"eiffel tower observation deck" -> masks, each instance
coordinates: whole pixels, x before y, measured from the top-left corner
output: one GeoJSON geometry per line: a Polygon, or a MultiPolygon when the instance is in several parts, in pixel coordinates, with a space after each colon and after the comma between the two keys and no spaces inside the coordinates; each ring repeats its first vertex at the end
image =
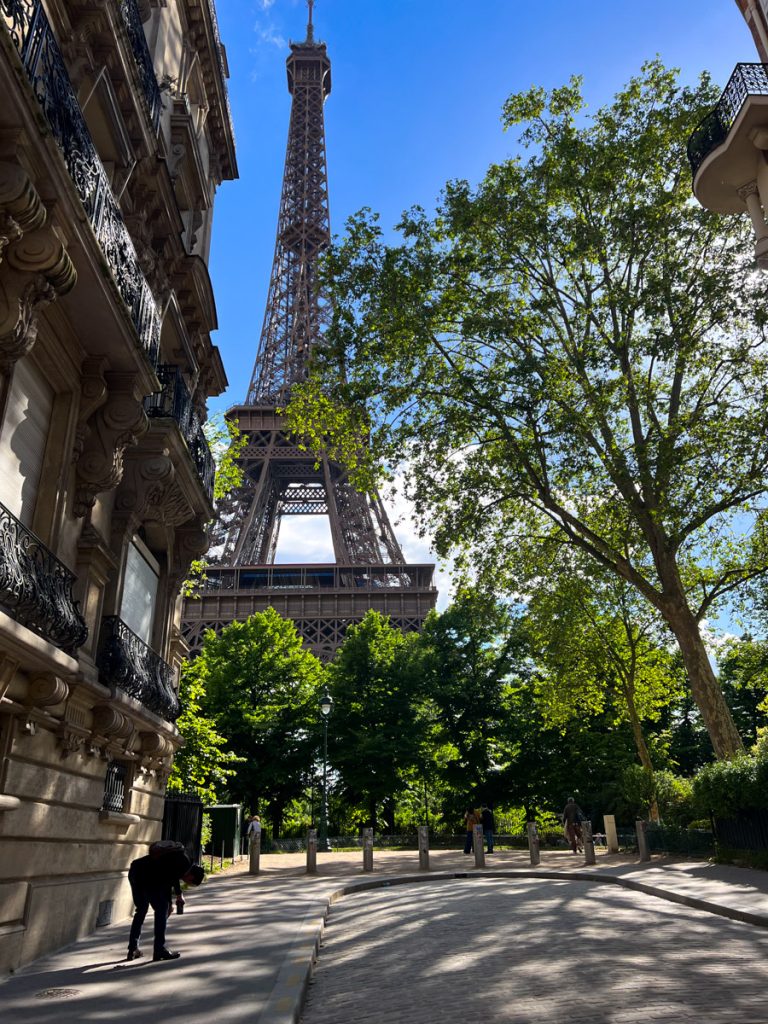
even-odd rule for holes
{"type": "Polygon", "coordinates": [[[325,456],[302,451],[287,432],[279,409],[286,405],[293,384],[305,379],[310,351],[321,339],[328,307],[316,283],[317,260],[331,243],[323,105],[331,89],[331,66],[325,44],[314,40],[313,1],[309,0],[307,36],[302,43],[291,43],[287,69],[292,104],[275,251],[265,315],[253,374],[245,403],[227,411],[248,440],[239,458],[244,482],[220,508],[219,562],[208,569],[199,596],[185,602],[184,635],[193,652],[199,651],[205,630],[220,628],[270,607],[294,621],[308,648],[325,660],[332,658],[350,624],[360,621],[370,608],[385,614],[403,631],[418,630],[436,600],[433,564],[406,564],[379,493],[358,491],[350,482],[344,467],[325,456]],[[281,521],[291,515],[328,517],[335,561],[321,564],[280,564],[275,562],[281,521]]]}

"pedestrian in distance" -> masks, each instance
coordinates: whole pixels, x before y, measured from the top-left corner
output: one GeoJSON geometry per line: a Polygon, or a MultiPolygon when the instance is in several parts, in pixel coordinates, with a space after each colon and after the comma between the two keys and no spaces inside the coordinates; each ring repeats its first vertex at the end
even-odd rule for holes
{"type": "Polygon", "coordinates": [[[167,921],[172,907],[172,895],[176,893],[178,913],[182,912],[184,902],[181,892],[181,882],[195,886],[199,886],[205,877],[203,868],[189,859],[182,844],[171,841],[162,841],[151,845],[149,855],[134,860],[130,866],[128,876],[135,907],[135,911],[130,930],[127,960],[132,961],[142,956],[139,943],[143,924],[150,905],[154,913],[154,932],[153,961],[176,960],[181,953],[169,951],[165,943],[167,921]]]}
{"type": "Polygon", "coordinates": [[[568,799],[562,814],[565,836],[574,854],[578,852],[581,848],[582,833],[581,824],[585,819],[582,810],[575,801],[574,797],[570,796],[568,799]]]}
{"type": "Polygon", "coordinates": [[[471,854],[473,846],[473,832],[474,826],[481,823],[480,815],[471,806],[468,807],[464,817],[466,832],[466,837],[465,841],[464,854],[471,854]]]}
{"type": "Polygon", "coordinates": [[[261,835],[262,828],[259,815],[252,815],[249,820],[249,824],[246,831],[246,837],[249,839],[255,839],[257,835],[261,835]]]}
{"type": "Polygon", "coordinates": [[[491,807],[484,804],[481,810],[481,820],[488,853],[494,853],[494,843],[495,821],[493,811],[491,807]]]}

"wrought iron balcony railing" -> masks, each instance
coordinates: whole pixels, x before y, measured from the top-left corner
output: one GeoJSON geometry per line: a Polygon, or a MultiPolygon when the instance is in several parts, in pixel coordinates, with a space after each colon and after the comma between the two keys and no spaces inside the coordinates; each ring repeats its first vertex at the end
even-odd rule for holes
{"type": "Polygon", "coordinates": [[[156,362],[160,330],[160,316],[150,288],[142,273],[135,249],[78,103],[62,54],[40,0],[0,0],[0,26],[4,26],[19,54],[30,83],[64,159],[71,178],[113,277],[118,291],[127,308],[141,345],[152,363],[156,362]]]}
{"type": "Polygon", "coordinates": [[[213,490],[215,474],[215,464],[199,418],[194,411],[191,398],[178,366],[166,364],[162,364],[157,367],[157,374],[163,389],[145,399],[145,407],[148,417],[172,418],[177,423],[195,464],[203,489],[209,500],[213,501],[213,490]]]}
{"type": "Polygon", "coordinates": [[[18,622],[29,628],[67,653],[73,655],[86,641],[89,632],[72,594],[75,575],[59,561],[48,548],[7,509],[0,504],[0,606],[18,622]]]}
{"type": "Polygon", "coordinates": [[[690,136],[687,147],[688,158],[694,177],[705,159],[710,153],[724,142],[747,98],[752,95],[768,95],[768,64],[740,63],[735,68],[716,106],[700,123],[690,136]]]}
{"type": "Polygon", "coordinates": [[[98,660],[102,682],[116,686],[167,721],[173,722],[178,718],[181,708],[172,684],[172,668],[153,651],[118,617],[110,616],[102,620],[98,660]]]}
{"type": "Polygon", "coordinates": [[[220,73],[226,109],[228,124],[231,136],[234,144],[235,138],[234,127],[228,90],[226,83],[226,75],[222,50],[215,0],[208,0],[208,5],[216,48],[216,55],[220,73]]]}
{"type": "Polygon", "coordinates": [[[119,8],[129,39],[141,82],[144,95],[149,111],[151,122],[155,131],[158,132],[162,108],[162,97],[155,73],[153,63],[136,0],[120,0],[119,8]]]}

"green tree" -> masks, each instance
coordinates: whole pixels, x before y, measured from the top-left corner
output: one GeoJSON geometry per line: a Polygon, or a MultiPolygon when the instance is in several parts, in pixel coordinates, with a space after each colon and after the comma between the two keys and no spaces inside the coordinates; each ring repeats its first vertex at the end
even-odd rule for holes
{"type": "Polygon", "coordinates": [[[396,798],[405,785],[404,774],[419,763],[423,741],[415,674],[412,669],[412,650],[417,634],[405,635],[390,625],[388,618],[371,609],[359,624],[351,626],[329,669],[330,690],[335,701],[333,714],[329,722],[329,760],[339,777],[349,802],[365,804],[370,827],[376,828],[381,804],[389,829],[393,830],[396,798]]]}
{"type": "Polygon", "coordinates": [[[236,773],[236,765],[244,760],[230,750],[226,750],[229,741],[218,732],[214,720],[203,713],[204,687],[201,677],[191,671],[188,663],[182,672],[179,694],[182,710],[176,724],[179,731],[184,740],[184,745],[175,755],[167,788],[169,792],[196,792],[205,804],[215,803],[230,778],[236,773]]]}
{"type": "Polygon", "coordinates": [[[304,648],[293,624],[270,608],[242,622],[234,622],[217,635],[211,630],[206,633],[201,653],[189,667],[186,674],[204,688],[203,710],[214,719],[217,729],[226,736],[234,752],[243,760],[228,785],[229,795],[254,810],[266,800],[275,834],[279,834],[284,810],[290,801],[302,795],[311,777],[318,744],[317,716],[317,696],[324,677],[324,669],[316,657],[304,648]]]}
{"type": "Polygon", "coordinates": [[[457,548],[497,586],[515,587],[506,559],[554,525],[565,541],[635,588],[658,612],[678,642],[690,686],[718,757],[732,756],[743,746],[707,654],[699,623],[718,602],[768,568],[760,513],[768,482],[768,349],[765,278],[752,272],[750,228],[743,218],[720,218],[691,201],[686,137],[717,97],[706,77],[695,88],[679,87],[674,74],[653,61],[607,106],[585,118],[578,80],[547,95],[541,88],[510,97],[503,110],[506,128],[522,125],[519,141],[528,154],[492,166],[477,189],[462,181],[449,182],[433,219],[417,208],[402,218],[403,244],[386,247],[375,219],[363,212],[350,221],[347,237],[326,260],[325,279],[332,292],[334,320],[309,382],[294,393],[291,420],[309,446],[327,445],[361,477],[372,472],[371,461],[402,466],[418,514],[442,555],[457,548]],[[370,425],[371,458],[358,441],[370,425]],[[602,502],[602,526],[592,521],[596,501],[602,502]]]}
{"type": "Polygon", "coordinates": [[[571,550],[562,551],[560,564],[551,560],[547,581],[534,595],[527,606],[526,625],[541,671],[535,684],[546,722],[557,727],[573,717],[612,710],[616,721],[626,720],[630,725],[640,765],[651,774],[654,766],[644,731],[644,721],[658,721],[664,708],[678,701],[683,683],[682,675],[668,647],[670,638],[654,609],[626,581],[606,574],[571,550]]]}
{"type": "Polygon", "coordinates": [[[459,590],[453,603],[441,614],[431,613],[426,620],[418,645],[418,671],[421,689],[431,709],[431,742],[439,758],[441,774],[454,795],[453,806],[445,811],[455,816],[466,808],[467,800],[498,802],[505,795],[496,785],[500,772],[511,757],[506,728],[507,707],[506,700],[510,674],[518,667],[523,647],[518,616],[512,608],[486,593],[464,587],[459,590]]]}
{"type": "Polygon", "coordinates": [[[768,723],[768,643],[754,639],[748,634],[739,639],[730,639],[717,650],[717,658],[722,686],[727,700],[742,734],[750,745],[757,739],[758,731],[768,723]]]}

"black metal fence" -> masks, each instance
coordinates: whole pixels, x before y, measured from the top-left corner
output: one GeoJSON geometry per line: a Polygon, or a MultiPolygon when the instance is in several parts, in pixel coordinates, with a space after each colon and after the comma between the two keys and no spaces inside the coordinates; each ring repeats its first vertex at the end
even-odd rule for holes
{"type": "Polygon", "coordinates": [[[201,840],[203,817],[203,805],[201,799],[195,794],[172,793],[166,796],[163,816],[162,839],[174,840],[183,844],[188,856],[194,861],[199,861],[202,855],[201,840]]]}
{"type": "Polygon", "coordinates": [[[768,810],[755,809],[730,819],[714,818],[715,834],[718,844],[733,850],[742,850],[761,851],[768,850],[768,810]]]}

